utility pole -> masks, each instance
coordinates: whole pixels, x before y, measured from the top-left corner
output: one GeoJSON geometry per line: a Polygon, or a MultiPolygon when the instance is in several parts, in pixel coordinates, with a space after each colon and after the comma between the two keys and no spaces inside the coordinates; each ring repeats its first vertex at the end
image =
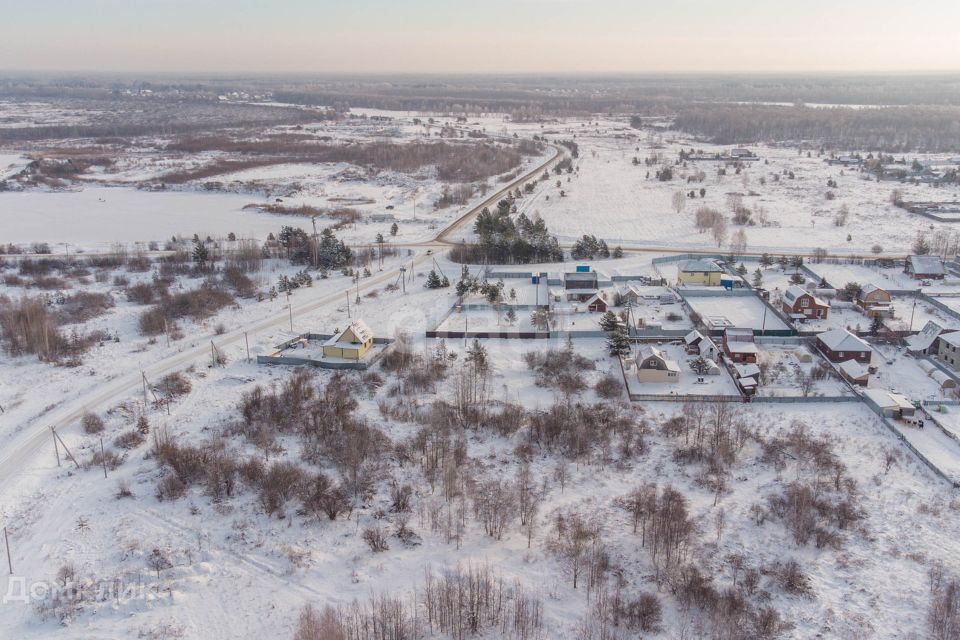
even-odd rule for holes
{"type": "Polygon", "coordinates": [[[359,286],[360,274],[361,273],[357,272],[356,277],[356,297],[355,302],[358,307],[361,303],[359,291],[359,286]]]}
{"type": "Polygon", "coordinates": [[[105,457],[103,441],[102,437],[100,438],[101,458],[105,480],[107,477],[107,469],[105,457]]]}
{"type": "Polygon", "coordinates": [[[914,296],[913,308],[912,308],[910,324],[910,330],[912,333],[913,324],[917,301],[918,296],[920,292],[920,289],[917,289],[914,296]]]}
{"type": "Polygon", "coordinates": [[[346,295],[347,308],[348,318],[352,317],[351,316],[350,307],[350,293],[348,289],[345,293],[346,295]]]}
{"type": "Polygon", "coordinates": [[[289,317],[290,331],[293,332],[292,304],[292,298],[291,293],[288,289],[287,294],[289,317]]]}
{"type": "Polygon", "coordinates": [[[250,360],[250,354],[248,336],[247,332],[244,332],[245,341],[247,358],[247,361],[249,364],[250,360]]]}
{"type": "Polygon", "coordinates": [[[50,427],[55,447],[55,453],[58,467],[61,467],[61,461],[59,453],[59,447],[57,442],[57,438],[53,426],[50,427]]]}
{"type": "Polygon", "coordinates": [[[12,563],[11,556],[8,533],[6,527],[3,528],[4,536],[8,565],[9,574],[13,575],[12,563]]]}
{"type": "Polygon", "coordinates": [[[141,369],[142,383],[143,390],[144,408],[144,413],[146,414],[148,406],[147,384],[147,380],[144,372],[141,369]]]}
{"type": "Polygon", "coordinates": [[[316,216],[311,216],[311,220],[313,227],[313,266],[317,267],[318,263],[318,236],[316,226],[316,216]]]}

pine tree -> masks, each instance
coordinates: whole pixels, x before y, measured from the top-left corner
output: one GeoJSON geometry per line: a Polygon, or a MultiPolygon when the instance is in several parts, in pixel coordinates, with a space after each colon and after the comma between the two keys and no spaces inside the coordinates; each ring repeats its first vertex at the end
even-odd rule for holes
{"type": "Polygon", "coordinates": [[[428,275],[427,280],[425,286],[429,289],[437,289],[442,287],[442,282],[439,276],[435,270],[431,270],[428,275]]]}
{"type": "Polygon", "coordinates": [[[398,224],[394,222],[391,226],[390,229],[390,235],[392,236],[396,236],[398,232],[398,224]]]}
{"type": "Polygon", "coordinates": [[[506,313],[506,319],[508,324],[512,325],[517,321],[517,316],[515,310],[511,306],[506,313]]]}
{"type": "Polygon", "coordinates": [[[761,266],[765,268],[770,267],[773,263],[771,256],[767,253],[763,253],[759,261],[761,266]]]}
{"type": "Polygon", "coordinates": [[[141,414],[138,418],[136,428],[139,433],[143,435],[147,435],[150,430],[150,426],[148,421],[145,415],[141,414]]]}
{"type": "Polygon", "coordinates": [[[618,246],[616,247],[615,247],[612,253],[612,257],[618,259],[623,257],[624,255],[623,249],[619,246],[618,246]]]}
{"type": "Polygon", "coordinates": [[[755,271],[753,275],[752,283],[754,288],[759,288],[762,286],[763,276],[761,269],[758,267],[755,271]]]}
{"type": "Polygon", "coordinates": [[[745,265],[741,262],[738,266],[736,270],[737,274],[741,276],[742,277],[746,275],[747,273],[747,269],[745,265]]]}
{"type": "Polygon", "coordinates": [[[194,243],[192,258],[200,269],[205,269],[209,258],[209,253],[206,245],[195,236],[193,243],[194,243]]]}
{"type": "Polygon", "coordinates": [[[614,357],[622,357],[627,355],[631,352],[631,347],[627,333],[625,328],[619,328],[612,332],[607,342],[609,354],[614,357]]]}
{"type": "Polygon", "coordinates": [[[883,321],[880,315],[874,315],[870,326],[869,331],[872,336],[876,336],[882,331],[884,326],[883,321]]]}
{"type": "Polygon", "coordinates": [[[613,331],[621,326],[621,320],[611,311],[607,311],[600,317],[599,324],[600,328],[604,331],[613,331]]]}

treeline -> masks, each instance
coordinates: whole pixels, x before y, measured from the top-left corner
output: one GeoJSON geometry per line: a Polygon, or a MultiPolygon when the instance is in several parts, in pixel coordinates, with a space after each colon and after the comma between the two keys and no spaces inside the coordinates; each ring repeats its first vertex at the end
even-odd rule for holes
{"type": "Polygon", "coordinates": [[[530,140],[524,140],[516,145],[506,145],[487,142],[443,142],[398,144],[389,142],[374,142],[349,146],[318,143],[316,139],[308,141],[295,137],[283,142],[238,140],[225,136],[204,136],[184,139],[168,146],[168,149],[194,152],[207,151],[221,151],[262,157],[237,160],[227,160],[194,169],[171,172],[158,178],[160,182],[178,184],[252,167],[293,162],[317,163],[324,162],[342,162],[379,169],[411,173],[428,166],[436,166],[438,178],[446,182],[474,182],[511,171],[520,164],[523,156],[538,153],[543,146],[530,140]]]}
{"type": "Polygon", "coordinates": [[[675,125],[679,130],[705,137],[718,144],[743,144],[764,142],[809,141],[839,149],[871,149],[892,152],[922,151],[927,152],[954,152],[960,145],[960,107],[944,106],[915,106],[855,109],[851,108],[820,108],[759,105],[711,105],[686,106],[676,116],[675,125]]]}
{"type": "Polygon", "coordinates": [[[557,262],[563,260],[563,252],[555,236],[551,235],[542,219],[537,216],[533,221],[523,213],[518,215],[515,223],[510,214],[514,207],[513,202],[509,199],[503,199],[498,203],[496,211],[492,212],[485,206],[478,216],[474,225],[474,233],[479,237],[476,242],[468,244],[464,243],[451,250],[451,257],[455,262],[467,263],[524,264],[546,262],[557,262]]]}

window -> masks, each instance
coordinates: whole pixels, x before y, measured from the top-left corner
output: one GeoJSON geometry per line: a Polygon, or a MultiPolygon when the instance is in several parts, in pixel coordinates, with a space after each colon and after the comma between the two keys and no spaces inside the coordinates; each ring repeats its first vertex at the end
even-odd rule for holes
{"type": "Polygon", "coordinates": [[[809,307],[809,299],[805,298],[804,297],[801,301],[801,306],[804,307],[809,307]]]}

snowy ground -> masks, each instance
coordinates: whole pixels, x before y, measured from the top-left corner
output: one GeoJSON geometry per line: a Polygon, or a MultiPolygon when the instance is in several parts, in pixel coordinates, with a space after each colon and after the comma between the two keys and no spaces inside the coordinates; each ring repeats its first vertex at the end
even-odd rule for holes
{"type": "MultiPolygon", "coordinates": [[[[803,395],[799,379],[810,375],[811,371],[822,363],[821,359],[804,346],[759,345],[758,360],[767,376],[762,376],[757,392],[758,396],[777,396],[798,397],[803,395]],[[813,356],[810,362],[801,362],[800,356],[803,352],[813,356]]],[[[825,379],[814,381],[809,395],[832,396],[852,395],[849,388],[831,369],[825,379]]]]}
{"type": "MultiPolygon", "coordinates": [[[[673,360],[680,366],[681,372],[677,383],[661,383],[641,382],[637,379],[635,361],[631,364],[626,373],[626,379],[631,393],[661,395],[667,398],[672,395],[723,395],[740,396],[738,388],[725,368],[721,365],[719,375],[702,375],[695,372],[690,365],[697,357],[687,355],[680,341],[657,343],[657,348],[664,352],[667,358],[673,360]]],[[[635,357],[641,345],[635,345],[631,358],[635,357]]]]}
{"type": "Polygon", "coordinates": [[[757,330],[781,330],[788,329],[787,325],[778,317],[767,309],[765,304],[755,296],[725,296],[720,294],[715,296],[691,296],[686,299],[692,310],[700,315],[706,323],[714,322],[719,327],[723,326],[721,321],[725,318],[730,323],[726,326],[751,328],[757,330]]]}

